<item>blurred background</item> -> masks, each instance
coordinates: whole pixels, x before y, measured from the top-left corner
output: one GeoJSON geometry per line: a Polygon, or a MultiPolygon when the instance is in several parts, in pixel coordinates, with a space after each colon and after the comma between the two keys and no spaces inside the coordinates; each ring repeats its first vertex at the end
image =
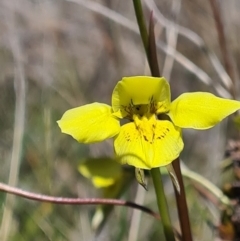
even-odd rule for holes
{"type": "MultiPolygon", "coordinates": [[[[110,104],[112,91],[117,82],[124,76],[139,75],[150,75],[144,51],[138,31],[132,1],[107,0],[0,0],[0,7],[0,176],[0,181],[27,190],[50,195],[72,197],[99,197],[102,190],[96,190],[91,183],[78,172],[78,166],[85,157],[113,156],[112,139],[98,144],[88,145],[79,144],[69,136],[62,134],[56,122],[67,109],[96,101],[110,104]]],[[[169,0],[142,0],[146,21],[153,10],[155,22],[155,32],[161,73],[170,81],[173,99],[184,92],[195,91],[207,91],[226,98],[239,98],[238,68],[240,60],[239,32],[239,22],[240,0],[217,1],[226,39],[226,56],[220,44],[211,1],[169,0]]],[[[0,193],[0,214],[1,220],[0,241],[46,240],[63,241],[91,240],[110,241],[159,240],[161,233],[155,220],[146,214],[141,214],[125,207],[115,207],[103,229],[97,233],[92,229],[91,222],[95,206],[62,206],[30,201],[0,193]]],[[[237,137],[230,120],[226,120],[209,131],[184,130],[185,149],[180,157],[188,167],[207,178],[212,182],[221,186],[223,182],[220,167],[224,155],[227,139],[237,137]]],[[[202,197],[186,179],[186,185],[192,226],[195,240],[215,240],[217,234],[208,223],[218,224],[220,215],[219,210],[202,197]]],[[[133,181],[122,198],[140,203],[157,210],[151,183],[147,192],[133,181]]],[[[166,189],[174,225],[178,226],[172,184],[166,177],[166,189]]]]}

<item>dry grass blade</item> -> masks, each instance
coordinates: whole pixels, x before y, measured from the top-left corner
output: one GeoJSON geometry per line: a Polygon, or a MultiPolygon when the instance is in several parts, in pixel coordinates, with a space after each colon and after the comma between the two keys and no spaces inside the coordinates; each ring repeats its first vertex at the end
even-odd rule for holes
{"type": "MultiPolygon", "coordinates": [[[[102,5],[89,0],[90,1],[76,0],[66,0],[67,2],[71,2],[79,4],[88,9],[104,16],[123,26],[137,34],[139,34],[137,25],[131,21],[120,14],[102,5]]],[[[181,65],[190,72],[196,76],[199,80],[208,85],[212,85],[212,81],[208,74],[201,69],[191,61],[183,55],[174,49],[170,46],[167,49],[167,45],[161,41],[157,41],[157,44],[156,42],[157,47],[170,56],[171,56],[181,65]]],[[[217,93],[224,97],[230,96],[229,95],[229,93],[227,96],[227,92],[221,91],[217,93]]],[[[217,87],[217,91],[221,90],[217,87]]],[[[180,29],[179,32],[180,34],[180,29]]]]}
{"type": "MultiPolygon", "coordinates": [[[[216,56],[212,51],[208,49],[203,39],[197,34],[191,30],[182,26],[175,24],[175,26],[178,30],[179,35],[181,35],[185,37],[195,44],[198,48],[202,49],[207,55],[209,59],[221,80],[223,85],[226,87],[228,92],[232,87],[232,83],[231,79],[219,60],[216,56]]],[[[144,1],[149,10],[154,12],[154,16],[155,15],[157,20],[161,25],[167,29],[171,28],[171,27],[174,23],[163,16],[163,15],[157,7],[154,1],[152,0],[146,0],[148,1],[144,1]]],[[[224,94],[223,97],[226,97],[227,95],[224,94]]],[[[216,88],[217,92],[219,88],[216,88]]],[[[219,94],[222,92],[223,93],[224,92],[220,91],[219,94]]],[[[231,95],[228,94],[228,96],[231,96],[231,95]]],[[[205,83],[207,82],[202,81],[205,83]]],[[[200,80],[202,80],[201,77],[200,80]]]]}
{"type": "Polygon", "coordinates": [[[125,27],[132,31],[137,32],[138,30],[137,25],[133,22],[126,18],[120,14],[98,3],[93,1],[77,0],[65,0],[68,2],[76,3],[81,5],[86,8],[94,12],[102,15],[125,27]]]}
{"type": "MultiPolygon", "coordinates": [[[[141,217],[142,213],[137,210],[133,210],[132,217],[131,216],[131,221],[129,230],[128,241],[137,241],[138,239],[139,230],[140,226],[141,217]]],[[[142,205],[144,204],[144,200],[146,195],[146,191],[139,185],[138,184],[136,196],[135,199],[135,201],[140,202],[138,203],[142,205]]]]}
{"type": "MultiPolygon", "coordinates": [[[[14,60],[14,80],[16,100],[15,109],[14,133],[13,138],[12,154],[10,165],[9,182],[8,180],[9,185],[15,186],[18,182],[19,167],[20,163],[22,148],[22,144],[24,131],[25,109],[25,91],[26,93],[24,67],[23,65],[21,49],[19,43],[18,36],[14,33],[16,33],[15,28],[14,4],[6,3],[6,22],[8,23],[10,44],[14,60]]],[[[1,226],[0,235],[2,241],[7,241],[9,237],[12,220],[12,210],[14,206],[15,201],[15,197],[7,195],[1,226]]]]}
{"type": "MultiPolygon", "coordinates": [[[[178,29],[176,24],[177,20],[177,15],[178,17],[181,7],[181,1],[173,1],[172,6],[173,11],[176,19],[175,20],[175,21],[170,24],[169,28],[166,29],[167,44],[168,48],[171,47],[176,50],[177,43],[178,37],[178,29]]],[[[163,76],[170,81],[172,69],[173,69],[174,59],[174,57],[169,55],[167,55],[165,59],[163,70],[163,76]]]]}
{"type": "Polygon", "coordinates": [[[224,27],[221,15],[220,7],[216,0],[209,0],[213,13],[215,21],[217,31],[218,35],[218,39],[223,60],[226,71],[231,78],[232,82],[232,87],[230,90],[232,94],[233,97],[236,97],[235,88],[234,89],[235,78],[233,68],[233,66],[231,62],[229,51],[228,52],[226,37],[224,31],[224,27]]]}

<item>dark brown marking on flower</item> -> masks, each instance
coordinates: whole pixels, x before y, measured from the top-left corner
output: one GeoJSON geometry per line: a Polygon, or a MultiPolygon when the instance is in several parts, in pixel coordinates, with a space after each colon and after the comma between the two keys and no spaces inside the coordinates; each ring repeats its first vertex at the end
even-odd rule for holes
{"type": "MultiPolygon", "coordinates": [[[[131,120],[132,112],[132,108],[129,106],[123,106],[122,104],[122,110],[123,108],[128,115],[127,114],[126,118],[130,118],[131,120]]],[[[121,112],[122,112],[122,111],[121,110],[121,112]]]]}
{"type": "Polygon", "coordinates": [[[155,113],[157,108],[156,107],[156,102],[155,104],[153,96],[151,96],[150,101],[150,111],[151,113],[155,113]]]}
{"type": "Polygon", "coordinates": [[[126,141],[130,142],[131,140],[130,134],[128,133],[126,133],[124,134],[126,141]]]}

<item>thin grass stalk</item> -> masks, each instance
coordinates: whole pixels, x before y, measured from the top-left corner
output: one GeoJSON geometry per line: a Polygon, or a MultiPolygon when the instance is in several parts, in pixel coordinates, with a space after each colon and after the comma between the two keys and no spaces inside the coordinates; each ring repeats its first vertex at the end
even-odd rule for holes
{"type": "Polygon", "coordinates": [[[232,85],[230,89],[229,90],[231,93],[233,98],[236,99],[235,80],[234,71],[231,59],[230,60],[230,55],[227,46],[226,36],[224,30],[224,26],[222,18],[220,9],[219,2],[215,0],[209,0],[212,10],[215,22],[217,32],[218,36],[218,40],[220,48],[222,55],[223,60],[225,69],[232,81],[232,85]]]}
{"type": "MultiPolygon", "coordinates": [[[[21,157],[23,137],[24,131],[25,111],[26,103],[25,99],[26,91],[25,77],[21,51],[18,39],[18,36],[16,36],[15,31],[14,7],[9,6],[10,11],[7,11],[6,17],[6,21],[8,24],[9,32],[9,36],[14,62],[14,83],[16,100],[15,103],[15,115],[13,137],[12,154],[10,164],[10,170],[8,183],[13,186],[17,185],[18,181],[19,169],[21,157]]],[[[5,241],[9,240],[10,231],[12,223],[12,210],[14,206],[15,202],[15,197],[7,194],[6,198],[0,232],[0,240],[5,241]]]]}

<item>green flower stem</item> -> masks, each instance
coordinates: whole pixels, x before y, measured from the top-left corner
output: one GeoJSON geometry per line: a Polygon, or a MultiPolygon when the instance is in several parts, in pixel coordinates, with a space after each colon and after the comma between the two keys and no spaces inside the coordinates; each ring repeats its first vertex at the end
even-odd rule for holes
{"type": "Polygon", "coordinates": [[[153,181],[154,186],[156,194],[158,207],[160,214],[163,226],[165,236],[167,241],[175,241],[175,239],[172,227],[168,209],[166,198],[164,192],[162,180],[160,170],[159,168],[154,168],[150,170],[153,181]]]}
{"type": "MultiPolygon", "coordinates": [[[[134,7],[139,29],[144,47],[149,64],[151,71],[153,76],[158,77],[160,73],[158,66],[157,60],[154,31],[153,24],[153,20],[152,15],[150,19],[149,32],[149,37],[148,34],[147,29],[144,21],[144,17],[142,9],[141,0],[133,0],[134,7]]],[[[162,221],[166,238],[167,241],[174,241],[175,239],[174,234],[172,228],[165,196],[162,183],[161,176],[159,168],[155,168],[151,170],[151,171],[157,199],[159,211],[162,218],[162,221]]],[[[180,182],[181,193],[179,195],[175,189],[175,191],[178,208],[180,222],[183,234],[183,241],[192,241],[192,237],[191,233],[187,207],[185,194],[180,166],[176,164],[176,168],[174,167],[177,177],[180,182]],[[186,217],[186,220],[183,219],[186,217]]],[[[179,165],[179,160],[177,160],[177,161],[179,165]]]]}
{"type": "Polygon", "coordinates": [[[172,162],[173,167],[175,171],[180,187],[180,194],[176,189],[174,185],[174,189],[177,203],[179,220],[180,220],[180,224],[182,232],[182,240],[185,241],[193,241],[192,236],[189,217],[185,191],[182,175],[180,165],[180,161],[178,157],[177,159],[172,162]]]}
{"type": "Polygon", "coordinates": [[[137,21],[139,28],[139,32],[140,30],[141,37],[144,47],[147,56],[148,58],[148,36],[147,29],[145,24],[143,12],[141,2],[141,0],[133,0],[134,7],[137,20],[137,21]]]}
{"type": "Polygon", "coordinates": [[[141,0],[133,0],[134,7],[138,25],[141,37],[145,51],[149,65],[152,75],[152,76],[156,77],[160,77],[160,73],[158,65],[157,55],[155,39],[154,28],[153,13],[151,13],[149,24],[149,33],[148,33],[144,18],[141,2],[141,0]]]}

